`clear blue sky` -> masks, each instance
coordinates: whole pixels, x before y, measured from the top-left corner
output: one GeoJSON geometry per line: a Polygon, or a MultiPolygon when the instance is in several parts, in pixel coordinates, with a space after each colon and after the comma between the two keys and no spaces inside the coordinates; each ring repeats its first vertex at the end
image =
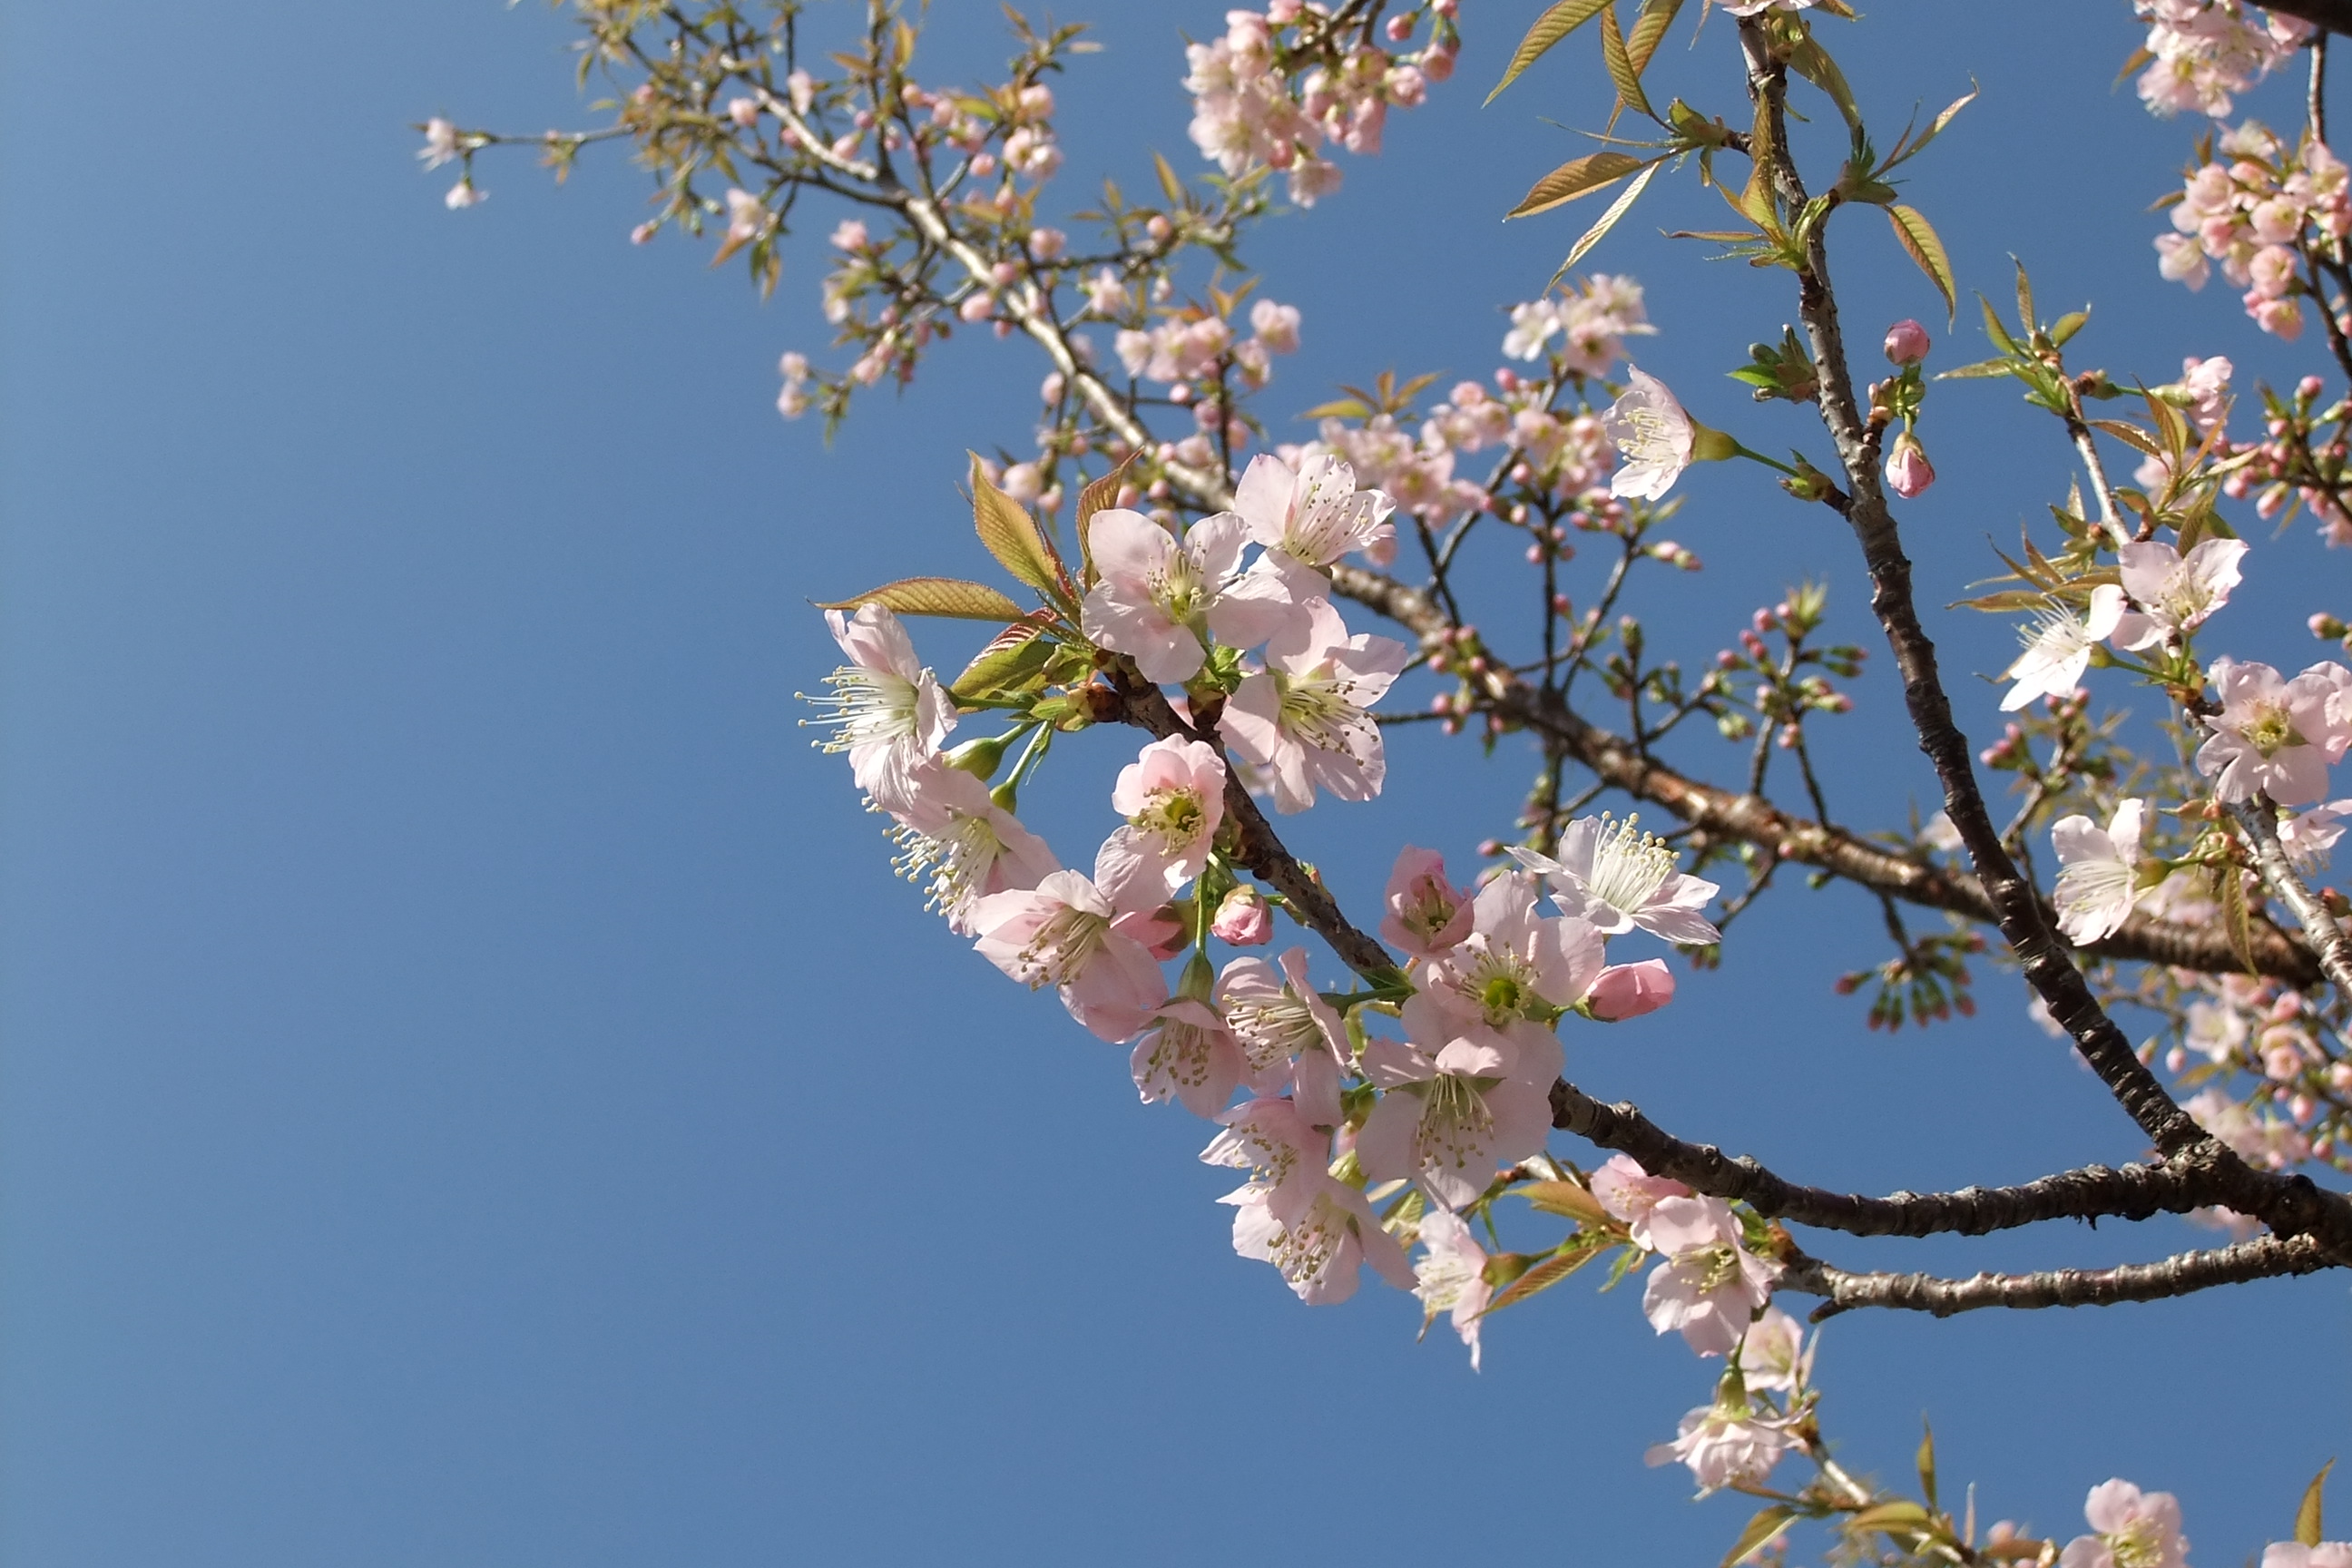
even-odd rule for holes
{"type": "MultiPolygon", "coordinates": [[[[1393,1291],[1314,1311],[1229,1251],[1199,1121],[1133,1101],[1123,1057],[1014,990],[919,911],[836,763],[809,752],[791,700],[832,661],[807,601],[916,570],[978,570],[952,488],[965,447],[1023,442],[1034,360],[961,339],[898,406],[876,397],[833,447],[772,412],[777,352],[824,344],[805,251],[770,304],[675,237],[632,249],[643,185],[609,155],[557,190],[522,158],[484,165],[488,206],[453,216],[410,156],[426,114],[525,130],[582,122],[560,17],[478,0],[364,6],[129,4],[0,16],[6,225],[0,258],[0,1561],[27,1568],[1197,1563],[1218,1553],[1387,1567],[1465,1552],[1526,1561],[1717,1562],[1743,1514],[1639,1460],[1709,1388],[1708,1369],[1646,1331],[1633,1298],[1568,1288],[1493,1323],[1483,1374],[1393,1291]]],[[[2200,1563],[2235,1563],[2286,1531],[2302,1482],[2345,1443],[2347,1295],[2340,1275],[2108,1312],[1839,1321],[1820,1363],[1849,1462],[1899,1475],[1931,1414],[1948,1482],[1979,1481],[1981,1510],[2071,1534],[2085,1488],[2114,1474],[2180,1492],[2200,1563]]],[[[2130,1125],[1995,984],[1976,1023],[1886,1040],[1828,980],[1881,955],[1862,899],[1797,890],[1664,1015],[1570,1042],[1579,1081],[1818,1183],[1929,1188],[2137,1153],[2130,1125]]],[[[2083,353],[2152,382],[2219,351],[2253,375],[2300,374],[2217,289],[2194,297],[2156,278],[2147,214],[2189,140],[2107,86],[2136,38],[2124,5],[1885,3],[1864,28],[1828,27],[1883,137],[1981,80],[1984,99],[1918,166],[1911,195],[1944,228],[1965,286],[2002,295],[2014,250],[2053,300],[2099,301],[2083,353]]],[[[1472,0],[1463,69],[1321,208],[1269,230],[1253,256],[1307,321],[1269,412],[1382,368],[1490,371],[1506,305],[1540,286],[1575,225],[1496,219],[1606,108],[1582,49],[1476,110],[1535,0],[1472,0]]],[[[1709,264],[1656,232],[1716,221],[1688,185],[1660,191],[1593,260],[1644,278],[1661,331],[1643,360],[1751,446],[1823,445],[1790,410],[1750,411],[1722,374],[1790,315],[1782,278],[1709,264]]],[[[1929,599],[1953,598],[2066,482],[2065,455],[2000,385],[1937,393],[1926,428],[1944,480],[1906,516],[1929,599]]],[[[1789,580],[1826,574],[1844,631],[1866,639],[1850,541],[1760,484],[1706,474],[1678,534],[1708,561],[1657,635],[1696,662],[1789,580]]],[[[1109,0],[1102,54],[1066,86],[1066,197],[1184,144],[1179,29],[1213,31],[1223,6],[1109,0]]],[[[1401,739],[1389,796],[1301,830],[1341,890],[1361,898],[1408,839],[1464,854],[1502,821],[1532,762],[1401,739]]],[[[2238,651],[2303,662],[2302,614],[2351,606],[2343,563],[2297,536],[2257,548],[2238,651]]],[[[1837,796],[1867,824],[1928,795],[1879,658],[1831,759],[1837,796]]],[[[2149,1257],[2202,1237],[2170,1222],[1899,1253],[1959,1269],[2149,1257]]],[[[1869,214],[1840,219],[1838,269],[1857,337],[1934,302],[1869,214]]],[[[1066,856],[1108,825],[1108,739],[1040,796],[1066,856]]],[[[936,80],[994,60],[993,5],[942,0],[936,80]]],[[[1659,67],[1703,108],[1734,104],[1721,22],[1659,67]]],[[[2007,628],[1939,615],[1953,670],[1997,670],[2007,628]]],[[[1961,682],[1971,731],[1995,730],[1990,690],[1961,682]]],[[[1938,363],[1977,355],[1968,318],[1938,363]]],[[[2294,87],[2253,100],[2285,124],[2294,87]]]]}

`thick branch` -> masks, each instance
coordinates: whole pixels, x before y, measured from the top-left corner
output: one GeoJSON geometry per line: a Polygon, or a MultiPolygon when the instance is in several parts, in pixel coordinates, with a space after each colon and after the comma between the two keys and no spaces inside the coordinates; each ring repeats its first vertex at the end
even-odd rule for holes
{"type": "MultiPolygon", "coordinates": [[[[1851,498],[1843,510],[1863,551],[1873,585],[1872,605],[1893,651],[1915,730],[1945,789],[1945,809],[1962,839],[2027,980],[2116,1100],[2163,1154],[2172,1155],[2208,1138],[2135,1054],[2127,1039],[2105,1015],[2046,920],[2038,890],[2021,875],[2001,842],[1975,778],[1971,748],[1956,723],[1937,671],[1935,648],[1918,617],[1911,585],[1911,568],[1880,484],[1876,432],[1864,422],[1845,355],[1827,267],[1824,218],[1811,225],[1798,277],[1801,315],[1820,374],[1819,405],[1846,478],[1851,498]]],[[[1752,94],[1765,111],[1770,144],[1758,146],[1792,221],[1807,205],[1804,190],[1788,157],[1781,110],[1786,68],[1772,57],[1765,30],[1751,21],[1740,26],[1752,94]]]]}
{"type": "Polygon", "coordinates": [[[1939,1317],[1982,1308],[2028,1309],[2111,1304],[2172,1298],[2212,1288],[2339,1267],[2312,1237],[2263,1237],[2223,1248],[2179,1254],[2157,1263],[2126,1265],[2102,1270],[2058,1269],[2019,1275],[1979,1274],[1961,1280],[1920,1274],[1849,1273],[1801,1255],[1782,1279],[1782,1288],[1827,1299],[1811,1316],[1814,1322],[1855,1308],[1873,1307],[1925,1311],[1939,1317]]]}

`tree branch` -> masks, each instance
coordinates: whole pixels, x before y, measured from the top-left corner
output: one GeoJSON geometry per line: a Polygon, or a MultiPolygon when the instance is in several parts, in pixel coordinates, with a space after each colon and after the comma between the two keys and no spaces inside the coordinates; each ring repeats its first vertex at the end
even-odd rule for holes
{"type": "Polygon", "coordinates": [[[2310,1237],[2263,1237],[2223,1248],[2179,1254],[2157,1263],[2126,1265],[2104,1270],[2057,1269],[2018,1275],[1980,1274],[1960,1280],[1922,1274],[1851,1273],[1798,1253],[1780,1280],[1782,1289],[1827,1298],[1810,1316],[1816,1322],[1855,1308],[1874,1307],[1923,1311],[1940,1317],[1983,1308],[2026,1309],[2087,1306],[2172,1298],[2211,1288],[2344,1266],[2310,1237]]]}
{"type": "Polygon", "coordinates": [[[2308,22],[2329,32],[2352,35],[2352,0],[2264,0],[2268,9],[2308,22]]]}
{"type": "Polygon", "coordinates": [[[2294,869],[2278,837],[2274,807],[2266,796],[2233,804],[2230,809],[2252,845],[2259,872],[2265,886],[2294,912],[2326,973],[2343,994],[2352,995],[2352,941],[2294,869]]]}

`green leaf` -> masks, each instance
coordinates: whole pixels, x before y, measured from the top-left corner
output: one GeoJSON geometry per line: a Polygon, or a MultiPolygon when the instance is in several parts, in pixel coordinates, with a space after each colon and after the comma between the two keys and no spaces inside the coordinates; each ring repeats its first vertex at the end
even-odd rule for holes
{"type": "Polygon", "coordinates": [[[2216,884],[2226,935],[2232,951],[2248,974],[2252,975],[2258,973],[2253,956],[2251,915],[2241,878],[2234,869],[2223,868],[2211,879],[2216,884]]]}
{"type": "Polygon", "coordinates": [[[1484,102],[1491,103],[1514,79],[1560,40],[1612,4],[1613,0],[1558,0],[1536,21],[1515,51],[1508,68],[1484,102]]]}
{"type": "Polygon", "coordinates": [[[915,577],[894,581],[844,600],[817,605],[822,609],[852,610],[867,604],[877,604],[899,615],[1004,621],[1020,620],[1025,613],[1022,606],[998,590],[982,584],[943,577],[915,577]]]}
{"type": "Polygon", "coordinates": [[[1045,665],[1056,647],[1034,624],[1017,624],[1008,627],[982,649],[949,689],[952,696],[965,701],[977,701],[1028,689],[1042,682],[1045,665]]]}
{"type": "Polygon", "coordinates": [[[1527,1199],[1536,1209],[1584,1221],[1604,1222],[1610,1217],[1606,1210],[1588,1189],[1574,1183],[1563,1181],[1533,1182],[1513,1189],[1518,1195],[1527,1199]]]}
{"type": "Polygon", "coordinates": [[[1505,216],[1507,219],[1535,215],[1565,204],[1643,169],[1643,160],[1621,153],[1605,151],[1581,156],[1559,166],[1539,179],[1519,204],[1505,216]]]}
{"type": "Polygon", "coordinates": [[[1885,1502],[1861,1510],[1845,1522],[1849,1531],[1874,1530],[1893,1534],[1910,1534],[1928,1528],[1933,1521],[1929,1511],[1919,1503],[1907,1500],[1885,1502]]]}
{"type": "Polygon", "coordinates": [[[1979,301],[1989,338],[2006,353],[2013,355],[2018,353],[2018,344],[2007,331],[1990,302],[1979,294],[1979,301]]]}
{"type": "Polygon", "coordinates": [[[1528,1269],[1491,1299],[1482,1317],[1518,1303],[1564,1279],[1610,1248],[1589,1246],[1555,1253],[1528,1269]]]}
{"type": "Polygon", "coordinates": [[[1344,398],[1323,403],[1303,412],[1298,417],[1318,419],[1329,417],[1369,419],[1376,411],[1365,403],[1354,398],[1344,398]]]}
{"type": "Polygon", "coordinates": [[[1937,1505],[1937,1467],[1935,1445],[1931,1427],[1923,1423],[1923,1438],[1917,1451],[1916,1464],[1922,1486],[1923,1493],[1931,1508],[1937,1505]]]}
{"type": "Polygon", "coordinates": [[[1732,1568],[1762,1549],[1788,1530],[1800,1516],[1787,1505],[1774,1504],[1760,1510],[1751,1518],[1723,1560],[1721,1568],[1732,1568]]]}
{"type": "Polygon", "coordinates": [[[1627,40],[1627,54],[1636,74],[1645,71],[1666,31],[1681,8],[1684,0],[1642,0],[1641,7],[1627,40]]]}
{"type": "Polygon", "coordinates": [[[2065,314],[2050,326],[2049,334],[2053,345],[2062,347],[2086,324],[2090,317],[2090,310],[2087,306],[2084,310],[2065,314]]]}
{"type": "Polygon", "coordinates": [[[978,454],[972,453],[971,472],[976,531],[982,544],[1016,579],[1050,595],[1057,591],[1060,576],[1057,563],[1029,513],[987,479],[978,454]]]}
{"type": "Polygon", "coordinates": [[[2161,458],[2165,455],[2155,439],[2147,433],[2125,421],[2099,418],[2086,422],[2094,428],[2104,432],[2149,456],[2161,458]]]}
{"type": "Polygon", "coordinates": [[[1915,156],[1938,136],[1966,106],[1978,96],[1978,89],[1972,85],[1972,90],[1955,101],[1939,113],[1926,131],[1906,147],[1900,147],[1887,163],[1888,168],[1915,156]]]}
{"type": "Polygon", "coordinates": [[[1648,102],[1640,81],[1640,68],[1632,60],[1614,9],[1613,5],[1601,12],[1601,37],[1603,64],[1616,88],[1622,103],[1654,120],[1657,118],[1648,102]]]}
{"type": "Polygon", "coordinates": [[[2004,357],[1981,361],[1939,373],[1934,379],[1939,380],[1988,378],[2011,374],[2011,362],[2004,357]]]}
{"type": "Polygon", "coordinates": [[[1957,314],[1956,284],[1944,246],[1927,218],[1916,209],[1900,204],[1886,208],[1900,243],[1914,260],[1929,278],[1948,303],[1948,321],[1957,314]]]}
{"type": "Polygon", "coordinates": [[[1155,151],[1153,156],[1156,172],[1166,199],[1171,204],[1181,204],[1183,194],[1182,182],[1165,156],[1155,151]]]}
{"type": "Polygon", "coordinates": [[[1555,283],[1590,252],[1630,209],[1639,198],[1663,163],[1654,162],[1643,169],[1597,220],[1574,244],[1554,276],[1555,283]]]}
{"type": "Polygon", "coordinates": [[[1816,40],[1809,36],[1789,57],[1790,65],[1832,100],[1849,126],[1857,130],[1861,129],[1862,120],[1851,89],[1840,68],[1816,40]]]}
{"type": "Polygon", "coordinates": [[[2021,260],[2012,256],[2013,266],[2016,273],[2016,299],[2020,314],[2021,331],[2029,334],[2034,330],[2038,321],[2030,279],[2021,260]]]}
{"type": "Polygon", "coordinates": [[[2294,1532],[2296,1542],[2307,1547],[2320,1544],[2323,1539],[2322,1506],[2324,1484],[2335,1462],[2332,1458],[2321,1468],[2307,1488],[2297,1510],[2294,1532]]]}

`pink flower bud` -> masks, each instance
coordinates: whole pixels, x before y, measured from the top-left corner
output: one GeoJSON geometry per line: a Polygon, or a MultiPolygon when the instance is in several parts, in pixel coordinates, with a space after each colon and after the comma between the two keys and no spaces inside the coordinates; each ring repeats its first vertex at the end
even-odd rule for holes
{"type": "Polygon", "coordinates": [[[657,225],[649,221],[635,226],[630,232],[630,243],[640,246],[649,243],[655,237],[657,231],[657,225]]]}
{"type": "Polygon", "coordinates": [[[975,178],[985,179],[994,173],[999,163],[993,153],[982,152],[973,155],[970,161],[970,172],[975,178]]]}
{"type": "Polygon", "coordinates": [[[749,129],[756,125],[761,114],[760,105],[755,100],[746,97],[737,97],[730,100],[727,105],[727,113],[737,126],[749,129]]]}
{"type": "Polygon", "coordinates": [[[1441,83],[1449,79],[1454,68],[1456,50],[1450,45],[1429,48],[1422,55],[1419,64],[1423,76],[1431,82],[1441,83]]]}
{"type": "Polygon", "coordinates": [[[1651,959],[1633,963],[1605,967],[1595,981],[1587,999],[1594,1017],[1606,1022],[1622,1021],[1658,1010],[1672,1001],[1676,982],[1663,960],[1651,959]]]}
{"type": "Polygon", "coordinates": [[[1409,16],[1398,15],[1391,17],[1385,25],[1385,31],[1389,38],[1393,41],[1402,42],[1410,37],[1412,31],[1412,20],[1409,16]]]}
{"type": "Polygon", "coordinates": [[[959,308],[958,312],[961,319],[969,322],[978,322],[988,320],[994,309],[993,297],[984,292],[976,292],[966,297],[959,308]]]}
{"type": "Polygon", "coordinates": [[[2304,401],[2315,401],[2323,394],[2325,383],[2317,375],[2307,375],[2299,382],[2296,389],[2297,396],[2304,401]]]}
{"type": "Polygon", "coordinates": [[[1910,499],[1921,494],[1933,484],[1936,475],[1923,447],[1907,430],[1897,437],[1893,450],[1887,458],[1885,471],[1888,485],[1902,498],[1910,499]]]}
{"type": "Polygon", "coordinates": [[[1233,946],[1261,945],[1270,941],[1273,929],[1271,908],[1253,886],[1240,885],[1228,893],[1221,902],[1212,921],[1212,932],[1220,940],[1233,946]]]}
{"type": "Polygon", "coordinates": [[[1173,226],[1168,218],[1160,215],[1155,215],[1147,221],[1146,231],[1150,239],[1157,243],[1165,244],[1173,234],[1173,226]]]}
{"type": "Polygon", "coordinates": [[[1932,344],[1929,331],[1916,320],[1906,319],[1896,322],[1888,330],[1884,345],[1886,357],[1896,365],[1906,366],[1918,363],[1926,358],[1932,344]]]}

